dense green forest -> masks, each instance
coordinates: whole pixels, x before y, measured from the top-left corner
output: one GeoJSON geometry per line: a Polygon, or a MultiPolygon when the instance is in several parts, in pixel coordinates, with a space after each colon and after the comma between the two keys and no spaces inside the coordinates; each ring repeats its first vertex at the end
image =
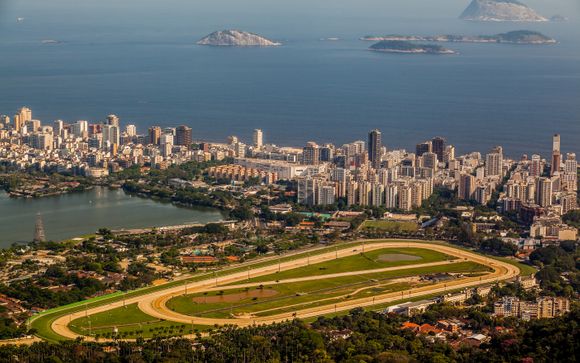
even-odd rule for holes
{"type": "MultiPolygon", "coordinates": [[[[225,362],[354,362],[358,363],[451,362],[575,362],[578,354],[580,310],[576,307],[571,313],[560,318],[527,322],[515,321],[499,321],[503,326],[508,328],[492,334],[490,341],[478,347],[468,345],[452,348],[449,344],[428,338],[400,328],[404,318],[400,316],[386,315],[357,309],[345,316],[330,318],[320,318],[312,324],[296,321],[267,326],[242,328],[226,327],[206,337],[198,337],[197,341],[178,339],[110,343],[104,344],[73,342],[65,342],[60,344],[38,343],[31,346],[0,346],[0,362],[225,362]]],[[[426,322],[456,314],[457,309],[439,308],[413,319],[418,322],[426,322]]],[[[486,314],[472,315],[467,313],[461,318],[473,324],[496,324],[486,314]]]]}

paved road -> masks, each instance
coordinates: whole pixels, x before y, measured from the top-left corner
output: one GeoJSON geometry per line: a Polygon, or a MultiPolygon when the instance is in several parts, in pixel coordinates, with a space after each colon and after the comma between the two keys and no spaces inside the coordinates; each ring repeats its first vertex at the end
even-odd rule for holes
{"type": "MultiPolygon", "coordinates": [[[[72,339],[76,339],[79,335],[70,330],[67,325],[73,320],[87,315],[91,315],[138,302],[139,309],[147,314],[157,318],[180,323],[207,325],[220,325],[231,324],[241,326],[247,326],[255,324],[268,324],[295,318],[306,318],[350,310],[356,307],[367,307],[399,300],[435,294],[443,294],[447,291],[476,286],[509,279],[519,275],[520,271],[517,267],[507,263],[445,245],[400,241],[395,242],[377,241],[372,243],[368,242],[361,246],[345,248],[339,246],[337,250],[312,256],[307,256],[294,260],[226,275],[190,283],[141,296],[79,312],[56,319],[52,325],[53,330],[60,335],[72,339]],[[407,291],[382,294],[371,297],[361,298],[328,305],[310,308],[264,317],[245,317],[225,319],[194,317],[174,312],[167,308],[166,304],[171,298],[185,294],[186,285],[188,294],[209,290],[218,286],[248,280],[248,272],[251,277],[263,276],[290,269],[302,267],[342,257],[352,256],[362,252],[387,248],[418,248],[434,250],[458,258],[453,262],[472,261],[492,268],[493,272],[481,277],[469,277],[422,287],[414,288],[407,291]]],[[[400,266],[381,270],[405,269],[433,265],[429,264],[400,266]]],[[[370,271],[356,271],[352,272],[340,273],[340,276],[359,275],[370,271]]],[[[317,278],[331,278],[331,274],[317,278]]],[[[239,288],[245,285],[235,285],[239,288]]],[[[439,264],[448,262],[436,262],[439,264]]]]}

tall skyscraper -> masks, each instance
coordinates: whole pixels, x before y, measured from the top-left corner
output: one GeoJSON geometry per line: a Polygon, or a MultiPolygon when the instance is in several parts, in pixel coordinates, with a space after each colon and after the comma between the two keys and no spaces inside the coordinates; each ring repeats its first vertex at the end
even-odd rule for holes
{"type": "Polygon", "coordinates": [[[257,149],[258,149],[262,148],[263,144],[263,133],[261,129],[255,129],[253,133],[253,146],[257,149]]]}
{"type": "Polygon", "coordinates": [[[118,126],[112,125],[104,125],[102,130],[103,138],[103,145],[109,148],[114,147],[114,145],[119,145],[120,143],[120,131],[118,126]]]}
{"type": "Polygon", "coordinates": [[[561,149],[560,151],[561,144],[560,135],[556,133],[553,137],[553,146],[551,166],[551,176],[553,176],[557,174],[559,174],[562,162],[561,149]]]}
{"type": "Polygon", "coordinates": [[[159,145],[160,138],[161,134],[161,128],[158,126],[153,126],[148,129],[149,141],[150,144],[155,145],[159,145]]]}
{"type": "Polygon", "coordinates": [[[176,127],[176,133],[175,144],[181,146],[185,146],[189,147],[192,143],[192,128],[189,127],[184,125],[183,125],[176,127]]]}
{"type": "Polygon", "coordinates": [[[443,161],[444,160],[445,148],[446,141],[444,138],[440,137],[436,137],[432,139],[432,152],[436,154],[439,161],[443,161]]]}
{"type": "Polygon", "coordinates": [[[369,133],[368,153],[369,159],[373,168],[378,169],[380,168],[382,155],[381,151],[382,147],[382,134],[377,128],[369,133]]]}

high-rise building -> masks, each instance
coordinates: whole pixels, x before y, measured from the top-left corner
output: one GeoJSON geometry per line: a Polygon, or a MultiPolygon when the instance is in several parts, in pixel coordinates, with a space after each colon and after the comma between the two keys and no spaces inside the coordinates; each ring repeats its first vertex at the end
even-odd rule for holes
{"type": "Polygon", "coordinates": [[[439,161],[443,161],[446,148],[446,141],[444,138],[440,137],[436,137],[432,139],[432,152],[436,154],[439,161]]]}
{"type": "Polygon", "coordinates": [[[486,176],[502,176],[503,170],[503,157],[501,153],[497,152],[493,152],[486,155],[485,172],[486,176]]]}
{"type": "Polygon", "coordinates": [[[574,153],[568,153],[566,159],[564,172],[568,174],[577,174],[578,170],[578,162],[576,158],[576,154],[574,153]]]}
{"type": "Polygon", "coordinates": [[[127,136],[131,137],[135,137],[137,134],[137,129],[135,125],[131,124],[130,124],[126,126],[125,131],[127,135],[127,136]]]}
{"type": "Polygon", "coordinates": [[[192,128],[189,127],[184,125],[183,125],[176,127],[176,133],[175,144],[179,146],[184,146],[189,147],[192,143],[192,128]]]}
{"type": "Polygon", "coordinates": [[[168,145],[173,145],[174,143],[174,136],[171,134],[165,133],[160,136],[160,140],[159,142],[161,146],[168,145]]]}
{"type": "Polygon", "coordinates": [[[542,174],[542,163],[540,155],[534,154],[532,157],[530,167],[530,176],[536,177],[540,177],[542,174]]]}
{"type": "Polygon", "coordinates": [[[245,144],[241,142],[236,142],[238,143],[234,144],[234,148],[235,156],[241,158],[245,157],[246,153],[246,144],[245,144]]]}
{"type": "Polygon", "coordinates": [[[553,194],[553,182],[551,178],[542,177],[537,180],[536,186],[536,203],[542,207],[547,207],[553,204],[552,196],[553,194]]]}
{"type": "Polygon", "coordinates": [[[257,149],[261,149],[263,145],[263,133],[261,129],[255,129],[253,133],[253,146],[257,149]]]}
{"type": "Polygon", "coordinates": [[[553,148],[552,152],[551,171],[551,176],[553,176],[557,174],[559,174],[562,162],[561,149],[560,151],[561,144],[560,135],[556,133],[553,137],[553,148]]]}
{"type": "Polygon", "coordinates": [[[307,205],[311,206],[316,204],[318,199],[317,197],[318,187],[318,179],[310,177],[303,177],[298,179],[297,196],[297,202],[300,204],[307,205]]]}
{"type": "Polygon", "coordinates": [[[334,155],[334,149],[332,145],[328,144],[320,148],[320,161],[325,162],[329,162],[333,161],[334,155]]]}
{"type": "Polygon", "coordinates": [[[417,157],[421,157],[424,153],[431,152],[433,151],[432,144],[432,142],[430,141],[425,141],[427,142],[420,143],[416,145],[416,155],[417,157]]]}
{"type": "Polygon", "coordinates": [[[61,136],[62,132],[64,128],[64,121],[60,120],[55,120],[53,123],[53,131],[55,136],[61,136]]]}
{"type": "Polygon", "coordinates": [[[395,184],[389,184],[385,189],[385,207],[388,209],[393,209],[397,208],[398,196],[398,186],[395,184]]]}
{"type": "Polygon", "coordinates": [[[85,138],[88,137],[88,121],[82,120],[78,120],[73,126],[73,134],[77,137],[85,138]]]}
{"type": "Polygon", "coordinates": [[[325,185],[323,184],[318,186],[317,197],[317,204],[320,205],[333,205],[335,202],[335,187],[331,185],[325,185]]]}
{"type": "Polygon", "coordinates": [[[109,148],[114,148],[120,144],[120,130],[118,126],[112,125],[103,125],[102,132],[103,137],[102,138],[102,143],[103,147],[109,148]]]}
{"type": "Polygon", "coordinates": [[[445,147],[445,151],[443,161],[448,164],[449,163],[454,160],[455,160],[455,147],[452,145],[448,145],[445,147]]]}
{"type": "Polygon", "coordinates": [[[368,152],[369,160],[374,169],[380,169],[382,158],[382,136],[381,132],[377,129],[370,131],[369,135],[368,152]]]}
{"type": "Polygon", "coordinates": [[[459,181],[458,196],[460,199],[467,200],[473,200],[476,186],[476,179],[473,175],[467,174],[462,174],[459,181]]]}
{"type": "Polygon", "coordinates": [[[161,128],[158,126],[153,126],[148,129],[149,141],[150,144],[155,145],[159,145],[161,133],[161,128]]]}
{"type": "Polygon", "coordinates": [[[28,108],[26,107],[22,107],[18,112],[19,117],[21,122],[24,123],[27,121],[33,120],[32,119],[32,111],[28,108]]]}
{"type": "Polygon", "coordinates": [[[10,117],[6,115],[0,115],[0,124],[6,127],[10,124],[10,117]]]}
{"type": "Polygon", "coordinates": [[[319,164],[320,160],[320,149],[318,145],[314,142],[308,142],[306,146],[303,149],[303,164],[310,165],[315,165],[319,164]]]}
{"type": "Polygon", "coordinates": [[[432,152],[426,152],[428,153],[424,153],[421,157],[422,161],[422,166],[425,168],[432,169],[430,170],[436,171],[438,166],[438,157],[436,153],[432,152]]]}
{"type": "Polygon", "coordinates": [[[112,114],[107,116],[106,125],[109,125],[118,127],[120,126],[120,122],[118,116],[112,114]]]}

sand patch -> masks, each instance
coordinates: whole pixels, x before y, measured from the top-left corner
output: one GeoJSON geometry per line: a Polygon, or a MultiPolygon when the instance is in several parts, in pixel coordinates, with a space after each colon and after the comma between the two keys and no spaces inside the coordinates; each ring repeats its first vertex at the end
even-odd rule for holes
{"type": "Polygon", "coordinates": [[[191,300],[196,303],[236,303],[246,299],[257,298],[265,298],[274,296],[278,294],[277,290],[269,289],[253,289],[248,291],[244,291],[234,294],[228,294],[213,296],[201,296],[195,297],[191,300]]]}
{"type": "Polygon", "coordinates": [[[402,254],[384,254],[379,256],[377,260],[381,262],[390,262],[409,261],[417,261],[422,259],[421,257],[412,255],[402,254]]]}

